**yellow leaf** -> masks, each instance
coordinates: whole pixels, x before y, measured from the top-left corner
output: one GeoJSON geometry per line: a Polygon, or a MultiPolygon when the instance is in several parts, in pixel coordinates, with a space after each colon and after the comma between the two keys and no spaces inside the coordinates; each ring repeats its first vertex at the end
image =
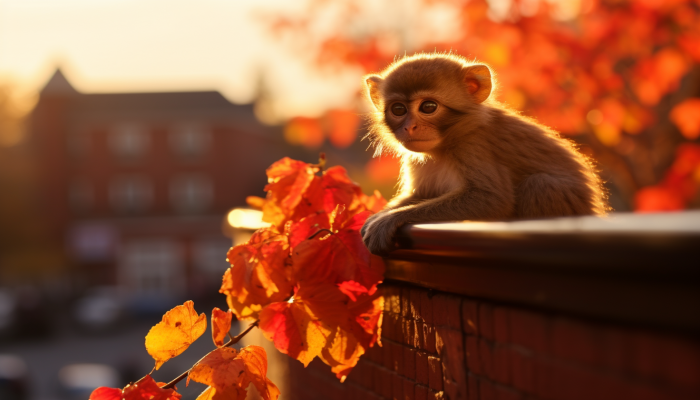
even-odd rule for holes
{"type": "Polygon", "coordinates": [[[171,358],[175,357],[183,352],[198,338],[205,332],[207,325],[205,313],[198,315],[194,309],[192,301],[188,301],[181,305],[176,307],[166,313],[163,317],[162,321],[153,327],[146,336],[145,343],[147,351],[156,360],[156,370],[171,358]]]}

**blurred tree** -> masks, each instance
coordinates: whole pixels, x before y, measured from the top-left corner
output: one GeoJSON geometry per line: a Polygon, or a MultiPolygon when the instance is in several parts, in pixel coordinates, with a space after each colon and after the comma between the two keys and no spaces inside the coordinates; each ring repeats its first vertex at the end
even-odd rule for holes
{"type": "MultiPolygon", "coordinates": [[[[313,57],[313,65],[323,72],[349,67],[365,73],[381,70],[400,54],[417,51],[450,51],[490,63],[498,75],[501,101],[572,138],[587,153],[597,160],[610,189],[612,207],[622,211],[634,208],[640,211],[669,210],[699,206],[700,159],[698,147],[685,142],[697,141],[700,131],[700,0],[494,0],[328,1],[312,0],[304,13],[294,17],[274,15],[268,21],[274,34],[305,45],[299,56],[313,57]]],[[[309,139],[300,143],[313,147],[319,143],[318,123],[305,119],[309,139]]],[[[378,166],[394,171],[397,166],[385,162],[370,164],[370,172],[377,177],[391,174],[378,172],[378,166]]],[[[295,128],[299,122],[295,119],[289,123],[295,128]]]]}

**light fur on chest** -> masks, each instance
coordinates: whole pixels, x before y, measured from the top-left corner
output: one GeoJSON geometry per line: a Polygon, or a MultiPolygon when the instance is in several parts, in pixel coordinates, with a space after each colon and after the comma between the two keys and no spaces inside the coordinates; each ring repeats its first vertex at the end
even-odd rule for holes
{"type": "Polygon", "coordinates": [[[430,159],[423,163],[419,164],[414,164],[404,170],[404,179],[402,192],[420,198],[435,198],[450,192],[461,189],[464,184],[458,171],[450,163],[442,161],[437,161],[430,159]]]}

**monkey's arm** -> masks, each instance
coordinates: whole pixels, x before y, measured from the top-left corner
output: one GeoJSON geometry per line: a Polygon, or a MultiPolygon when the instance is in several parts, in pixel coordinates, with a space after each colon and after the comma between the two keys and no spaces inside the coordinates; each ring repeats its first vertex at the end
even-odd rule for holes
{"type": "Polygon", "coordinates": [[[514,205],[512,190],[508,191],[472,188],[454,191],[435,198],[425,200],[417,204],[385,210],[368,218],[361,231],[364,241],[370,252],[377,254],[387,253],[393,246],[393,237],[400,226],[413,223],[440,222],[459,220],[499,220],[506,219],[512,216],[514,205]]]}

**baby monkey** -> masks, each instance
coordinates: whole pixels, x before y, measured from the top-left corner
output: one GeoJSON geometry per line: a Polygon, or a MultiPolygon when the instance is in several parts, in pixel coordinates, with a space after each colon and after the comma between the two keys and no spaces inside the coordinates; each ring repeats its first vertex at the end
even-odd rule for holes
{"type": "Polygon", "coordinates": [[[392,153],[400,156],[402,165],[399,180],[399,191],[384,210],[370,217],[362,228],[363,241],[372,253],[382,254],[391,250],[396,229],[405,224],[458,220],[488,220],[529,219],[577,215],[602,215],[608,209],[600,181],[588,159],[579,153],[569,141],[561,138],[556,132],[506,108],[493,99],[492,89],[495,85],[489,66],[469,62],[460,56],[443,54],[418,54],[395,62],[379,74],[366,76],[367,92],[376,110],[371,115],[370,138],[376,150],[375,154],[392,153]]]}

